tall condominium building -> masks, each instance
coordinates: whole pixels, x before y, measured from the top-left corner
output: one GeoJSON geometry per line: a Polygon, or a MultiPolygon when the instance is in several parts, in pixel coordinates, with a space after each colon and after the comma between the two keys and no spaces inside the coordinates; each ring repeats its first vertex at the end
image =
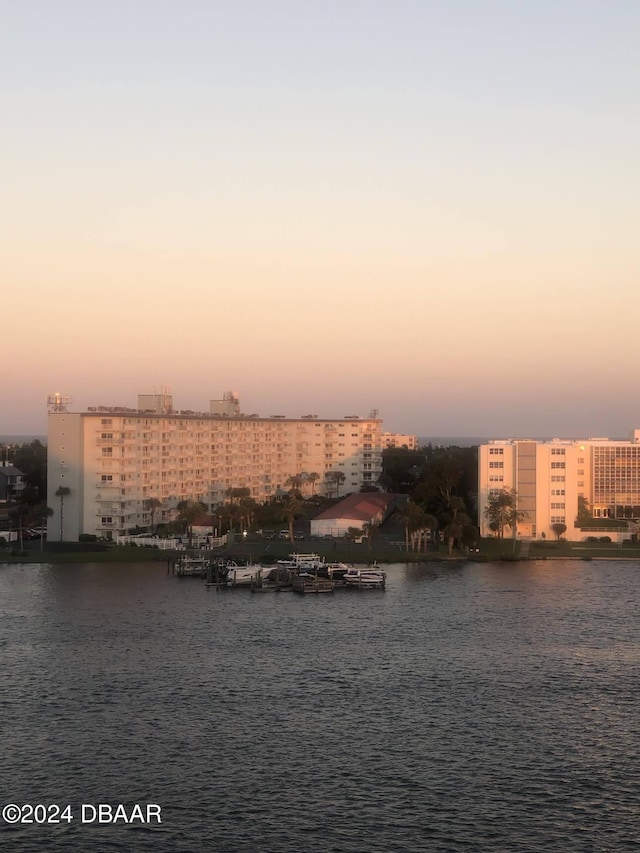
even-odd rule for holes
{"type": "Polygon", "coordinates": [[[81,533],[115,537],[135,527],[150,525],[149,499],[158,499],[162,506],[154,511],[155,523],[173,518],[177,504],[184,499],[200,500],[212,507],[228,499],[229,489],[246,488],[259,503],[277,496],[290,487],[291,478],[299,477],[305,493],[348,494],[377,481],[382,469],[382,421],[376,417],[345,416],[341,419],[322,419],[313,414],[298,418],[246,416],[235,414],[239,405],[235,392],[229,392],[222,401],[211,401],[209,413],[174,411],[171,395],[140,395],[137,408],[96,407],[80,413],[54,410],[49,412],[48,435],[48,505],[55,511],[48,524],[49,541],[76,540],[81,533]],[[55,496],[61,486],[69,490],[66,495],[55,496]]]}
{"type": "Polygon", "coordinates": [[[598,438],[542,441],[528,440],[493,441],[479,447],[479,523],[482,536],[492,535],[484,512],[490,497],[504,489],[516,491],[517,509],[526,514],[523,521],[518,524],[517,534],[523,537],[554,538],[553,524],[566,524],[568,539],[586,538],[588,530],[575,528],[580,501],[585,512],[594,518],[614,518],[636,521],[640,519],[640,430],[634,430],[629,442],[598,438]]]}

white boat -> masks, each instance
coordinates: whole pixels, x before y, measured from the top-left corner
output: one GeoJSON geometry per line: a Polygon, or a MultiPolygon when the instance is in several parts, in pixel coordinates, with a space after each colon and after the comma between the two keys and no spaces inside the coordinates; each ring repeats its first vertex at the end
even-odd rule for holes
{"type": "Polygon", "coordinates": [[[384,589],[386,584],[386,572],[378,568],[359,569],[352,566],[343,576],[343,583],[347,586],[358,588],[371,588],[384,589]]]}
{"type": "Polygon", "coordinates": [[[270,566],[266,567],[261,565],[255,564],[256,565],[238,566],[230,566],[227,571],[226,582],[227,586],[233,587],[243,585],[249,586],[255,582],[267,580],[276,567],[270,566]]]}
{"type": "Polygon", "coordinates": [[[278,560],[277,565],[281,568],[285,568],[297,572],[314,572],[324,567],[324,559],[317,554],[313,553],[306,554],[298,553],[294,553],[286,560],[278,560]]]}
{"type": "Polygon", "coordinates": [[[354,568],[346,563],[338,562],[333,562],[324,565],[321,572],[320,571],[321,576],[326,577],[338,583],[343,582],[345,575],[354,568]]]}

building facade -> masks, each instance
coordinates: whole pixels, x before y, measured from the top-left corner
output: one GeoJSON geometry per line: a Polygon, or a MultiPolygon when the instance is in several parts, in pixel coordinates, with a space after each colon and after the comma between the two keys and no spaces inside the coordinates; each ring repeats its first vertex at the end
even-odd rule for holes
{"type": "Polygon", "coordinates": [[[418,441],[417,436],[413,435],[387,432],[382,432],[382,441],[383,449],[394,448],[405,448],[409,450],[417,450],[418,446],[418,441]]]}
{"type": "MultiPolygon", "coordinates": [[[[540,441],[530,440],[493,441],[479,447],[479,484],[478,495],[480,532],[484,536],[492,535],[484,512],[490,497],[505,489],[516,492],[517,509],[526,515],[518,525],[517,536],[536,538],[554,538],[553,524],[566,524],[568,539],[586,538],[590,532],[588,523],[583,522],[580,529],[576,526],[580,505],[584,514],[596,519],[607,518],[636,523],[640,518],[640,430],[634,430],[629,441],[610,440],[606,438],[540,441]]],[[[620,534],[626,528],[622,524],[620,534]]]]}
{"type": "Polygon", "coordinates": [[[5,502],[19,500],[22,493],[26,487],[26,481],[23,472],[18,469],[8,461],[0,461],[0,501],[5,502]]]}
{"type": "Polygon", "coordinates": [[[99,407],[80,413],[53,411],[48,414],[48,505],[55,511],[48,524],[48,540],[77,540],[80,534],[114,537],[151,523],[148,501],[155,498],[161,505],[154,510],[154,523],[173,519],[178,502],[197,499],[213,507],[228,500],[229,489],[246,488],[259,503],[278,496],[290,488],[291,478],[300,478],[303,493],[347,494],[377,481],[382,469],[382,421],[377,418],[348,417],[332,420],[309,416],[296,419],[173,411],[168,395],[140,395],[138,409],[99,407]],[[61,500],[55,493],[61,486],[69,490],[61,500]],[[63,513],[62,534],[59,512],[63,513]]]}

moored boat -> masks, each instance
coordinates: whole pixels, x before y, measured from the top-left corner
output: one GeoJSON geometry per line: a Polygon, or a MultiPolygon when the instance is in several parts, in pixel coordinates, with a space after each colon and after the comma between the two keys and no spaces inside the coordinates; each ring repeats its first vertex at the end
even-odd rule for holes
{"type": "Polygon", "coordinates": [[[318,572],[318,576],[328,578],[338,584],[342,584],[346,573],[353,567],[345,563],[339,562],[333,562],[322,565],[322,568],[318,572]]]}
{"type": "Polygon", "coordinates": [[[356,588],[366,588],[385,589],[386,583],[386,572],[378,567],[362,569],[350,567],[343,577],[343,582],[346,586],[356,588]]]}
{"type": "Polygon", "coordinates": [[[276,567],[257,565],[238,566],[232,566],[228,568],[226,579],[226,584],[231,587],[240,586],[247,586],[264,581],[269,580],[276,567]]]}
{"type": "Polygon", "coordinates": [[[286,568],[294,572],[312,572],[320,570],[324,565],[324,559],[317,554],[313,553],[304,554],[302,553],[294,553],[286,560],[278,560],[276,564],[282,568],[286,568]]]}

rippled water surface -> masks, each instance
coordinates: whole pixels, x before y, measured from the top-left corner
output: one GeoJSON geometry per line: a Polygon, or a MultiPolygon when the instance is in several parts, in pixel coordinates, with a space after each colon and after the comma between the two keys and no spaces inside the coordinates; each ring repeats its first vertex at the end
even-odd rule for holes
{"type": "Polygon", "coordinates": [[[55,826],[10,826],[0,820],[0,848],[9,850],[174,851],[506,851],[626,851],[640,845],[640,564],[633,562],[550,562],[389,567],[387,592],[346,590],[318,596],[207,589],[201,581],[168,576],[163,565],[0,566],[0,724],[3,730],[1,802],[72,804],[75,815],[81,803],[161,804],[162,825],[101,826],[75,821],[55,826]]]}

